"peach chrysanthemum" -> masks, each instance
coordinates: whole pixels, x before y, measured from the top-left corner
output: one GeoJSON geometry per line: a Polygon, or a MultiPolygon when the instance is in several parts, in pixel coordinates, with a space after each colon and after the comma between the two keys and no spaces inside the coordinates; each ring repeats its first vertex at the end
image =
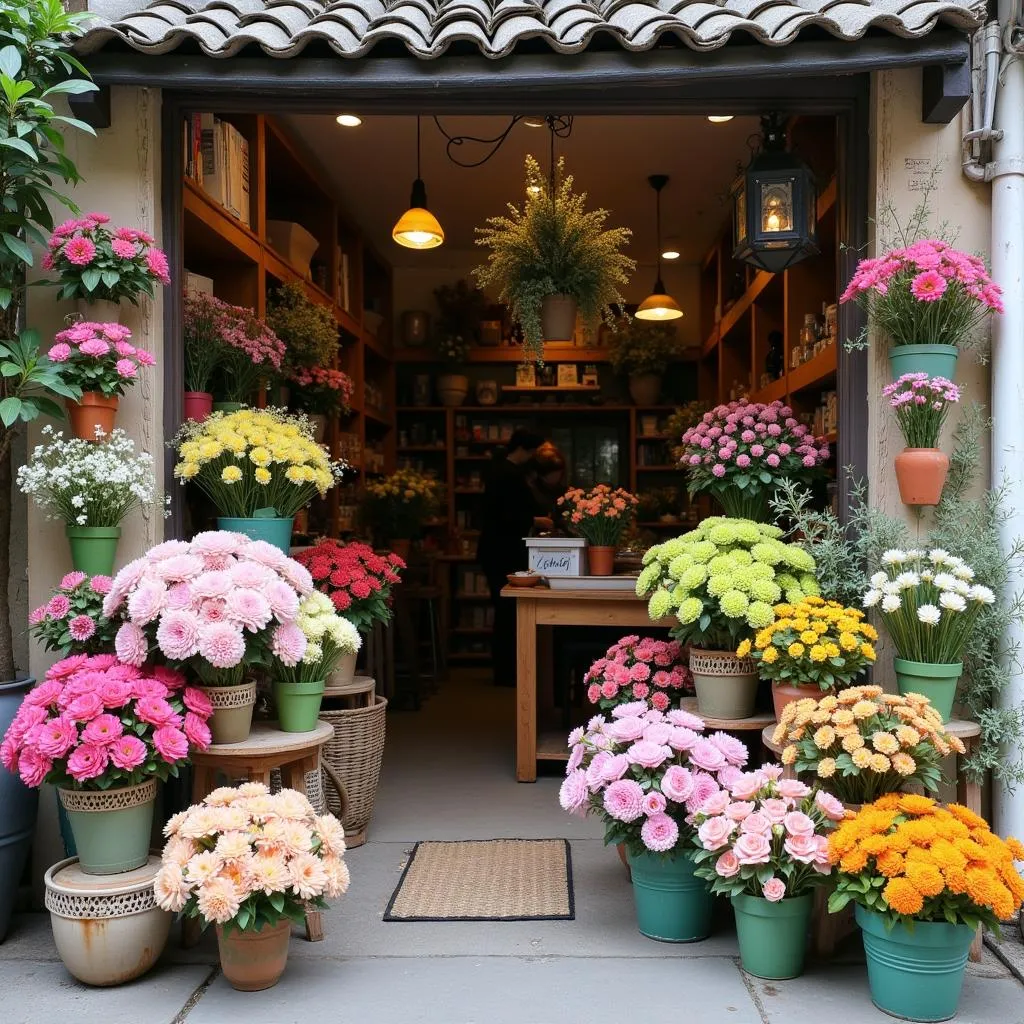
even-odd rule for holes
{"type": "Polygon", "coordinates": [[[794,764],[797,758],[797,748],[793,745],[789,745],[783,749],[781,757],[781,763],[786,766],[790,766],[794,764]]]}
{"type": "Polygon", "coordinates": [[[838,705],[838,701],[835,696],[830,694],[822,698],[819,702],[819,706],[825,710],[831,712],[835,710],[838,705]]]}
{"type": "Polygon", "coordinates": [[[328,855],[323,858],[322,863],[327,879],[325,894],[328,898],[335,898],[345,894],[350,884],[350,875],[348,867],[342,858],[334,855],[328,855]]]}
{"type": "Polygon", "coordinates": [[[288,866],[292,887],[297,895],[302,899],[312,899],[322,894],[327,884],[327,876],[320,859],[310,853],[302,853],[293,857],[288,866]]]}
{"type": "Polygon", "coordinates": [[[905,747],[916,747],[921,741],[921,734],[911,726],[903,725],[896,728],[896,737],[899,743],[905,747]]]}
{"type": "Polygon", "coordinates": [[[252,877],[249,867],[250,857],[246,857],[227,862],[223,866],[217,877],[228,879],[239,894],[240,900],[246,900],[253,890],[252,877]]]}
{"type": "Polygon", "coordinates": [[[330,814],[326,814],[315,817],[314,828],[320,839],[324,853],[340,857],[345,853],[347,846],[345,839],[344,828],[337,818],[330,814]]]}
{"type": "Polygon", "coordinates": [[[890,755],[898,751],[899,745],[897,739],[888,732],[876,731],[872,736],[872,745],[875,750],[883,754],[890,755]]]}
{"type": "Polygon", "coordinates": [[[315,814],[309,801],[304,795],[293,790],[284,790],[274,796],[277,811],[283,818],[298,819],[311,818],[315,814]]]}
{"type": "Polygon", "coordinates": [[[299,821],[285,820],[283,824],[281,841],[286,852],[291,855],[297,855],[311,852],[313,841],[313,835],[310,829],[299,821]]]}
{"type": "Polygon", "coordinates": [[[166,837],[176,836],[188,815],[189,811],[181,811],[170,817],[164,826],[162,834],[166,837]]]}
{"type": "Polygon", "coordinates": [[[822,725],[829,722],[831,717],[830,712],[826,709],[819,708],[810,716],[810,723],[818,725],[822,725]]]}
{"type": "Polygon", "coordinates": [[[866,745],[864,739],[857,731],[842,737],[842,747],[845,752],[852,754],[866,745]]]}
{"type": "Polygon", "coordinates": [[[854,714],[849,708],[841,708],[833,714],[832,720],[835,726],[840,727],[845,727],[854,725],[856,721],[854,714]]]}
{"type": "Polygon", "coordinates": [[[776,726],[772,736],[772,740],[773,744],[780,744],[786,736],[787,731],[787,727],[785,723],[781,722],[776,726]]]}
{"type": "Polygon", "coordinates": [[[830,726],[823,726],[814,732],[813,739],[814,743],[818,748],[823,750],[828,748],[834,743],[836,738],[835,732],[830,726]]]}
{"type": "Polygon", "coordinates": [[[186,812],[186,817],[181,823],[178,829],[178,835],[191,839],[202,839],[215,831],[214,818],[214,811],[203,806],[199,805],[186,812]]]}
{"type": "Polygon", "coordinates": [[[862,748],[854,751],[851,757],[853,765],[859,769],[865,769],[869,767],[871,762],[871,752],[866,748],[862,748]]]}
{"type": "Polygon", "coordinates": [[[240,895],[231,881],[221,877],[209,878],[197,891],[197,905],[202,916],[208,921],[219,924],[223,924],[231,920],[238,912],[241,901],[240,895]]]}
{"type": "Polygon", "coordinates": [[[165,845],[163,852],[163,863],[172,863],[182,869],[199,850],[193,841],[180,836],[173,836],[165,845]]]}
{"type": "Polygon", "coordinates": [[[284,856],[277,854],[265,855],[261,854],[252,858],[249,868],[252,880],[252,890],[261,890],[268,895],[286,890],[292,882],[284,856]]]}
{"type": "Polygon", "coordinates": [[[877,753],[870,756],[870,767],[872,771],[878,774],[883,774],[889,771],[892,767],[889,759],[885,754],[877,753]]]}
{"type": "Polygon", "coordinates": [[[837,696],[837,702],[841,705],[851,706],[859,702],[862,698],[859,688],[852,688],[840,692],[837,696]]]}
{"type": "Polygon", "coordinates": [[[917,764],[912,756],[904,752],[900,752],[892,755],[891,760],[893,769],[902,776],[907,777],[913,774],[917,768],[917,764]]]}
{"type": "Polygon", "coordinates": [[[865,700],[861,700],[853,705],[852,710],[854,717],[859,720],[870,718],[878,712],[878,705],[871,701],[865,700]]]}
{"type": "Polygon", "coordinates": [[[228,806],[240,798],[240,789],[229,786],[224,786],[214,790],[204,798],[204,803],[211,807],[222,806],[228,806]]]}
{"type": "Polygon", "coordinates": [[[215,853],[224,860],[230,860],[248,856],[251,851],[250,837],[247,833],[239,831],[229,831],[222,834],[218,839],[214,849],[215,853]]]}
{"type": "Polygon", "coordinates": [[[818,764],[816,770],[818,777],[826,779],[832,777],[836,770],[836,763],[834,758],[828,757],[822,759],[818,764]]]}
{"type": "Polygon", "coordinates": [[[883,891],[883,897],[888,905],[899,914],[910,916],[917,914],[923,908],[923,899],[921,894],[907,879],[900,877],[894,877],[889,880],[883,891]]]}
{"type": "Polygon", "coordinates": [[[183,875],[180,867],[172,863],[165,862],[159,870],[154,880],[154,895],[158,906],[163,910],[173,913],[179,913],[184,907],[190,894],[190,887],[183,875]]]}
{"type": "Polygon", "coordinates": [[[187,862],[185,869],[188,880],[194,884],[202,884],[220,871],[223,861],[218,855],[211,851],[205,851],[195,855],[187,862]]]}
{"type": "Polygon", "coordinates": [[[252,782],[246,782],[237,787],[237,792],[240,797],[255,797],[269,795],[269,789],[264,783],[252,782]]]}

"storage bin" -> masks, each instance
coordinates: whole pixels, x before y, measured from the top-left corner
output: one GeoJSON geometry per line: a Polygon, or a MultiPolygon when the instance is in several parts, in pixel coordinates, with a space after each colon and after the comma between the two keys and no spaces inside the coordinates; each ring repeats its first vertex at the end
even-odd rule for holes
{"type": "Polygon", "coordinates": [[[525,538],[529,559],[529,569],[545,576],[581,576],[587,574],[586,540],[579,538],[525,538]]]}

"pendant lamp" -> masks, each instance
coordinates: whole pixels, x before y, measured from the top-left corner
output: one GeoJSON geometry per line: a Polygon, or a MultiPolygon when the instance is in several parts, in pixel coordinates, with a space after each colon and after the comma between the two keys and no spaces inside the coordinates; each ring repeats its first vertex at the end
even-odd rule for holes
{"type": "Polygon", "coordinates": [[[657,277],[652,294],[643,300],[635,314],[636,319],[655,321],[666,321],[678,319],[684,315],[681,308],[674,298],[667,294],[661,275],[662,246],[661,241],[660,198],[661,192],[669,180],[668,175],[651,175],[648,179],[650,186],[655,190],[656,196],[657,265],[657,277]]]}
{"type": "Polygon", "coordinates": [[[444,240],[444,233],[438,221],[427,207],[427,198],[425,184],[420,175],[421,142],[420,133],[420,119],[417,115],[417,176],[411,188],[410,207],[400,218],[393,228],[392,236],[394,241],[403,247],[420,250],[431,249],[441,245],[444,240]]]}

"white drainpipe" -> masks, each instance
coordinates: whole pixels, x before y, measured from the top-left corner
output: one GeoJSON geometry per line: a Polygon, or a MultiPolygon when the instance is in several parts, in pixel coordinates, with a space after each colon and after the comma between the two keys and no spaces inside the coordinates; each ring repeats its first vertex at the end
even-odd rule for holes
{"type": "MultiPolygon", "coordinates": [[[[1011,52],[1021,46],[1015,30],[1020,11],[1019,0],[998,0],[998,15],[1004,53],[995,115],[991,163],[986,166],[984,178],[992,182],[991,243],[993,279],[1004,289],[1005,314],[994,318],[992,337],[991,389],[992,429],[992,487],[1005,483],[1007,517],[1001,528],[1005,550],[1024,534],[1024,61],[1011,52]]],[[[1011,792],[1005,785],[994,787],[995,824],[1000,834],[1024,835],[1024,786],[1011,792]]],[[[1001,697],[1001,705],[1008,708],[1024,707],[1024,671],[1017,670],[1001,697]]],[[[1024,649],[1024,628],[1018,625],[1011,628],[1011,637],[1024,649]]],[[[1005,757],[1018,761],[1021,749],[1008,750],[1005,757]]],[[[1009,585],[1016,590],[1024,586],[1024,579],[1016,578],[1009,585]]]]}

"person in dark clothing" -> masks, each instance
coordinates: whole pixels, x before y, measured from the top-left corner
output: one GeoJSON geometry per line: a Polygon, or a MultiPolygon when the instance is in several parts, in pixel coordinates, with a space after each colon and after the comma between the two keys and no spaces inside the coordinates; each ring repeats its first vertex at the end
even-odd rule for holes
{"type": "Polygon", "coordinates": [[[528,560],[524,538],[530,533],[537,510],[536,502],[527,480],[526,467],[544,440],[538,435],[526,430],[516,430],[503,453],[497,456],[490,468],[482,501],[481,533],[477,558],[487,578],[494,610],[492,645],[495,682],[499,685],[515,685],[516,610],[514,601],[499,596],[509,574],[526,569],[528,560]]]}
{"type": "Polygon", "coordinates": [[[547,531],[553,529],[557,511],[556,506],[557,499],[566,491],[565,471],[567,463],[561,453],[551,442],[545,441],[537,450],[526,466],[526,478],[536,504],[534,523],[535,529],[547,531]]]}

